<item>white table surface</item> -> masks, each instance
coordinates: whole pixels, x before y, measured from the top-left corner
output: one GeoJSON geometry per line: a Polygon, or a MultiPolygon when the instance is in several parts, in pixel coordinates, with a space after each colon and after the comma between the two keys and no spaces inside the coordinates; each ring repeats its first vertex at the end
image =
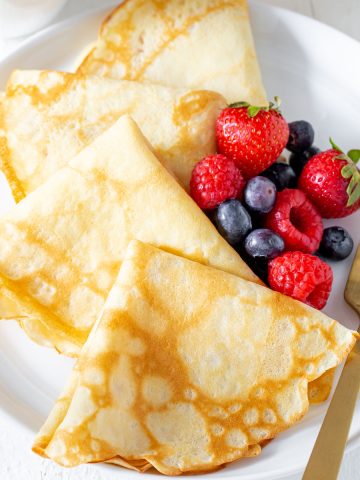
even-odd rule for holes
{"type": "MultiPolygon", "coordinates": [[[[29,431],[9,417],[2,414],[0,426],[0,480],[116,480],[116,474],[112,468],[101,469],[95,465],[84,466],[69,470],[60,468],[48,460],[42,459],[34,454],[30,450],[33,439],[33,433],[29,431]]],[[[261,0],[267,3],[290,9],[312,17],[329,24],[360,40],[360,0],[261,0]]],[[[69,0],[63,9],[55,19],[53,23],[66,19],[74,15],[102,6],[113,4],[113,0],[69,0]]],[[[340,475],[338,480],[360,480],[360,447],[350,453],[345,455],[340,475]]],[[[24,39],[11,39],[5,40],[0,38],[0,60],[9,54],[19,46],[24,39]]],[[[298,475],[284,480],[301,480],[298,475]]]]}

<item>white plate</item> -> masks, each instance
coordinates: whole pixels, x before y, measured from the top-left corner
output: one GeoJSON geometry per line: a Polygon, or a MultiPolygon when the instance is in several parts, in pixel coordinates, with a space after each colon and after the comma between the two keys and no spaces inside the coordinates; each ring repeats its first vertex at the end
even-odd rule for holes
{"type": "MultiPolygon", "coordinates": [[[[345,149],[359,147],[360,101],[359,75],[360,44],[346,36],[324,25],[294,13],[261,4],[251,3],[252,22],[262,71],[269,96],[280,95],[283,101],[283,112],[288,120],[307,119],[312,122],[316,130],[316,144],[323,149],[327,148],[329,134],[345,149]]],[[[48,413],[67,379],[73,362],[31,342],[15,323],[0,322],[0,407],[34,432],[38,429],[48,413]]],[[[16,68],[42,68],[72,70],[83,48],[96,37],[98,27],[105,14],[105,9],[79,17],[45,30],[37,35],[0,64],[0,88],[4,87],[9,73],[16,68]]],[[[220,472],[211,474],[211,478],[235,478],[243,480],[277,479],[286,477],[304,468],[326,409],[326,404],[311,409],[303,421],[280,436],[264,449],[260,457],[236,462],[220,472]]],[[[343,290],[352,257],[334,266],[335,278],[334,288],[325,311],[352,329],[357,327],[357,316],[343,301],[343,290]]],[[[347,219],[330,223],[344,225],[351,233],[356,243],[360,242],[359,213],[347,219]]],[[[360,405],[358,404],[348,444],[348,450],[360,444],[360,405]]],[[[1,197],[0,212],[9,208],[12,202],[7,186],[3,181],[0,186],[1,197]]],[[[117,478],[140,478],[137,473],[118,468],[113,471],[117,478]]],[[[111,467],[95,467],[108,474],[111,467]]],[[[153,474],[150,478],[164,478],[153,474]]],[[[202,476],[190,477],[197,480],[202,476]]]]}

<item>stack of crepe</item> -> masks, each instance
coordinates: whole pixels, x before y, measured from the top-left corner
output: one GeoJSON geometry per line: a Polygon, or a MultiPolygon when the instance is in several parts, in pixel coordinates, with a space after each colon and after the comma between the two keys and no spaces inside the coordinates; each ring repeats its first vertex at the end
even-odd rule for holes
{"type": "Polygon", "coordinates": [[[184,1],[127,0],[105,21],[97,44],[75,74],[45,71],[17,71],[10,77],[5,96],[0,96],[0,154],[2,167],[18,204],[0,220],[0,317],[16,320],[32,340],[78,359],[70,380],[35,440],[34,451],[67,467],[90,462],[108,462],[145,472],[151,465],[164,474],[210,471],[239,458],[258,455],[264,444],[305,415],[310,400],[323,400],[328,393],[332,369],[344,359],[356,341],[356,334],[321,313],[264,287],[232,247],[219,234],[211,222],[186,193],[193,165],[203,156],[215,151],[214,121],[229,98],[265,102],[252,41],[246,6],[243,1],[184,1]],[[210,43],[224,21],[229,25],[223,43],[210,43]],[[199,62],[206,45],[209,55],[199,62]]]}

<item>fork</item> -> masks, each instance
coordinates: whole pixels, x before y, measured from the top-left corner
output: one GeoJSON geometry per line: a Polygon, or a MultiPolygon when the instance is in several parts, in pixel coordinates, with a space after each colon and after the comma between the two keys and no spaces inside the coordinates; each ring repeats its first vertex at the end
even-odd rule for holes
{"type": "MultiPolygon", "coordinates": [[[[360,385],[360,341],[357,341],[345,364],[318,436],[302,479],[305,480],[335,480],[337,479],[351,423],[360,385]]],[[[359,245],[352,266],[345,289],[344,296],[347,302],[358,314],[360,319],[360,243],[359,245]]],[[[360,334],[360,325],[358,331],[360,334]]]]}

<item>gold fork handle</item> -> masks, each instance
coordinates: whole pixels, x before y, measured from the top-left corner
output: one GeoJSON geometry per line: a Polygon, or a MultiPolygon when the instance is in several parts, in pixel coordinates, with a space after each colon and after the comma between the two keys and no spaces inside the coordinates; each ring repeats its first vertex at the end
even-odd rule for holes
{"type": "Polygon", "coordinates": [[[353,350],[348,357],[338,383],[332,399],[303,476],[303,480],[336,480],[338,475],[347,439],[360,386],[360,342],[358,341],[353,350]]]}

